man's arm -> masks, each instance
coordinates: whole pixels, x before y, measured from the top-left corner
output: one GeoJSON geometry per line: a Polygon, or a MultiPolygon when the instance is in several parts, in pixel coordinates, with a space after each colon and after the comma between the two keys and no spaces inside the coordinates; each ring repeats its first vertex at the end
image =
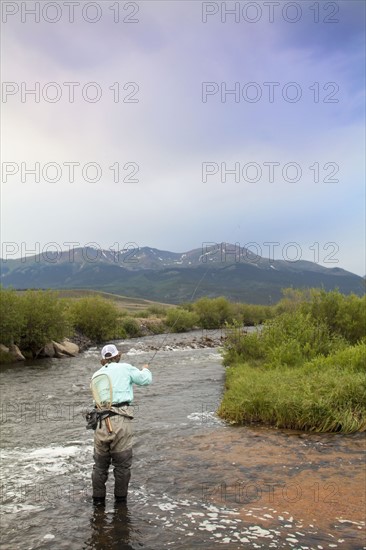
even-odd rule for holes
{"type": "Polygon", "coordinates": [[[147,385],[151,384],[152,380],[152,374],[150,370],[149,369],[148,365],[144,365],[141,370],[135,367],[131,367],[130,373],[133,384],[134,383],[138,385],[147,385]]]}

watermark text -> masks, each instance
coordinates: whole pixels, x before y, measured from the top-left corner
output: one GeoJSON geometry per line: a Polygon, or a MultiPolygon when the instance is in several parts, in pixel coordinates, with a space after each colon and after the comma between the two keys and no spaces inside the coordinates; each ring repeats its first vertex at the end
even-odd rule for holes
{"type": "Polygon", "coordinates": [[[284,102],[292,104],[302,101],[311,101],[315,103],[339,103],[339,99],[338,95],[340,90],[338,83],[334,82],[314,82],[305,87],[299,83],[294,81],[283,83],[275,81],[257,82],[251,81],[243,83],[239,82],[223,82],[207,81],[201,83],[201,98],[203,103],[247,103],[251,104],[260,103],[272,103],[284,102]]]}
{"type": "Polygon", "coordinates": [[[85,2],[73,1],[57,2],[51,1],[49,2],[29,1],[11,2],[7,1],[1,2],[1,17],[4,24],[14,21],[19,21],[24,24],[29,23],[42,23],[55,24],[59,23],[63,24],[68,23],[72,24],[83,21],[90,24],[96,24],[104,20],[116,23],[133,24],[139,23],[139,17],[140,7],[139,3],[133,1],[95,2],[85,2]]]}
{"type": "Polygon", "coordinates": [[[290,2],[268,1],[261,2],[251,1],[207,1],[202,2],[201,19],[203,23],[217,22],[233,24],[246,23],[252,24],[261,22],[272,23],[284,22],[290,24],[298,23],[303,20],[306,20],[315,23],[335,24],[340,22],[340,8],[338,2],[318,2],[309,3],[288,1],[290,2]]]}
{"type": "Polygon", "coordinates": [[[237,183],[289,183],[297,183],[303,180],[309,183],[339,183],[339,179],[335,176],[339,173],[340,169],[339,165],[333,161],[322,162],[314,161],[310,166],[302,166],[298,161],[291,161],[284,163],[272,160],[261,162],[255,161],[239,162],[241,161],[223,162],[203,161],[201,167],[201,177],[203,183],[207,183],[209,179],[210,183],[226,183],[230,182],[237,183]]]}
{"type": "Polygon", "coordinates": [[[329,242],[322,244],[315,242],[304,248],[300,243],[294,241],[283,243],[276,241],[266,241],[261,243],[255,242],[249,242],[242,244],[238,242],[231,245],[227,243],[202,242],[202,253],[198,261],[205,263],[251,263],[255,265],[259,262],[264,262],[274,269],[277,268],[273,265],[276,260],[275,258],[291,263],[297,262],[302,259],[305,250],[308,255],[309,251],[313,254],[312,262],[317,263],[324,263],[335,264],[340,262],[336,256],[339,251],[339,245],[335,242],[329,242]]]}
{"type": "Polygon", "coordinates": [[[115,82],[110,85],[103,84],[93,81],[84,83],[75,81],[59,82],[54,81],[42,83],[38,81],[30,82],[3,81],[1,87],[1,95],[3,103],[18,101],[22,103],[46,103],[50,104],[62,102],[72,104],[79,101],[83,101],[90,104],[98,103],[104,99],[118,103],[139,103],[139,97],[140,87],[138,83],[134,82],[115,82]]]}
{"type": "Polygon", "coordinates": [[[139,164],[134,161],[121,162],[117,161],[109,166],[103,166],[100,162],[91,161],[83,164],[74,160],[60,163],[53,161],[42,163],[38,161],[34,162],[2,162],[1,166],[2,180],[3,183],[19,182],[24,183],[57,183],[61,181],[64,183],[76,183],[84,182],[93,184],[108,180],[114,183],[139,183],[138,174],[140,170],[139,164]]]}

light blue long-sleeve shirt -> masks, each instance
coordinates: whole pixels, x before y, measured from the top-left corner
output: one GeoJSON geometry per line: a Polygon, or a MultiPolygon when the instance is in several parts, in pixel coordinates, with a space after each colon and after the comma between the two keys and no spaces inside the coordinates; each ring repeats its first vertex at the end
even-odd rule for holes
{"type": "MultiPolygon", "coordinates": [[[[92,380],[99,375],[104,374],[108,376],[112,387],[112,403],[133,402],[133,383],[142,386],[151,384],[152,380],[152,374],[150,370],[146,368],[141,370],[127,363],[118,363],[112,362],[102,367],[92,375],[92,380]]],[[[104,377],[99,377],[102,382],[100,386],[101,390],[100,401],[110,402],[110,392],[107,385],[103,382],[104,377]]]]}

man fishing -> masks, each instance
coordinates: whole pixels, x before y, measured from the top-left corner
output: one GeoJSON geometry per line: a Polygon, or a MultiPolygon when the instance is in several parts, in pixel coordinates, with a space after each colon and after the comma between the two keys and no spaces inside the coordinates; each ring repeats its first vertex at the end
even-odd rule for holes
{"type": "Polygon", "coordinates": [[[116,346],[112,344],[105,345],[101,352],[102,357],[101,361],[102,367],[92,375],[91,386],[96,405],[98,422],[95,428],[94,445],[94,462],[92,476],[93,500],[95,504],[104,503],[106,495],[106,484],[110,464],[113,464],[115,482],[114,493],[116,502],[126,502],[132,462],[132,426],[133,412],[130,406],[133,400],[133,383],[142,386],[151,384],[153,375],[146,364],[141,370],[127,363],[119,363],[121,355],[116,346]]]}

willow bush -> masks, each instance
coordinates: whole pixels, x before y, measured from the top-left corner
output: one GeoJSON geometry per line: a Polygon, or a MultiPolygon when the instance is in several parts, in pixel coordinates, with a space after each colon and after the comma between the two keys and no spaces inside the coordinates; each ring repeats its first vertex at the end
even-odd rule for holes
{"type": "Polygon", "coordinates": [[[361,297],[351,294],[346,296],[337,291],[325,292],[327,291],[313,289],[311,292],[311,300],[302,304],[302,310],[309,313],[314,320],[325,323],[331,332],[344,338],[349,342],[353,344],[366,337],[366,295],[361,297]]]}
{"type": "Polygon", "coordinates": [[[0,288],[0,343],[9,346],[13,344],[18,345],[23,352],[34,357],[40,352],[44,345],[52,340],[61,340],[72,333],[72,329],[66,311],[65,302],[57,297],[57,293],[51,291],[31,290],[18,292],[14,290],[0,288]]]}
{"type": "Polygon", "coordinates": [[[207,298],[202,298],[196,301],[193,306],[193,310],[198,316],[198,323],[201,328],[208,329],[215,329],[223,327],[225,323],[232,322],[235,316],[233,306],[225,297],[221,297],[211,299],[207,298]]]}
{"type": "Polygon", "coordinates": [[[99,343],[124,336],[120,318],[120,312],[116,305],[109,300],[104,299],[98,296],[86,297],[72,302],[69,306],[68,315],[74,328],[95,342],[99,343]]]}
{"type": "Polygon", "coordinates": [[[15,344],[19,345],[21,336],[24,332],[26,322],[23,308],[19,297],[14,290],[0,288],[0,343],[7,346],[15,344]]]}
{"type": "Polygon", "coordinates": [[[186,309],[177,307],[179,308],[169,309],[165,319],[165,324],[169,331],[174,332],[185,332],[191,330],[197,326],[199,322],[199,316],[194,312],[187,311],[186,309]]]}
{"type": "Polygon", "coordinates": [[[58,297],[57,292],[37,290],[28,290],[20,295],[21,306],[24,316],[25,322],[20,340],[19,346],[22,350],[29,351],[34,355],[37,355],[45,345],[52,340],[60,341],[71,334],[72,330],[65,307],[65,303],[58,297]]]}
{"type": "Polygon", "coordinates": [[[132,338],[137,337],[141,335],[141,331],[140,324],[134,318],[130,317],[125,317],[121,320],[120,321],[119,326],[121,327],[123,332],[121,333],[125,335],[124,337],[132,338]]]}

